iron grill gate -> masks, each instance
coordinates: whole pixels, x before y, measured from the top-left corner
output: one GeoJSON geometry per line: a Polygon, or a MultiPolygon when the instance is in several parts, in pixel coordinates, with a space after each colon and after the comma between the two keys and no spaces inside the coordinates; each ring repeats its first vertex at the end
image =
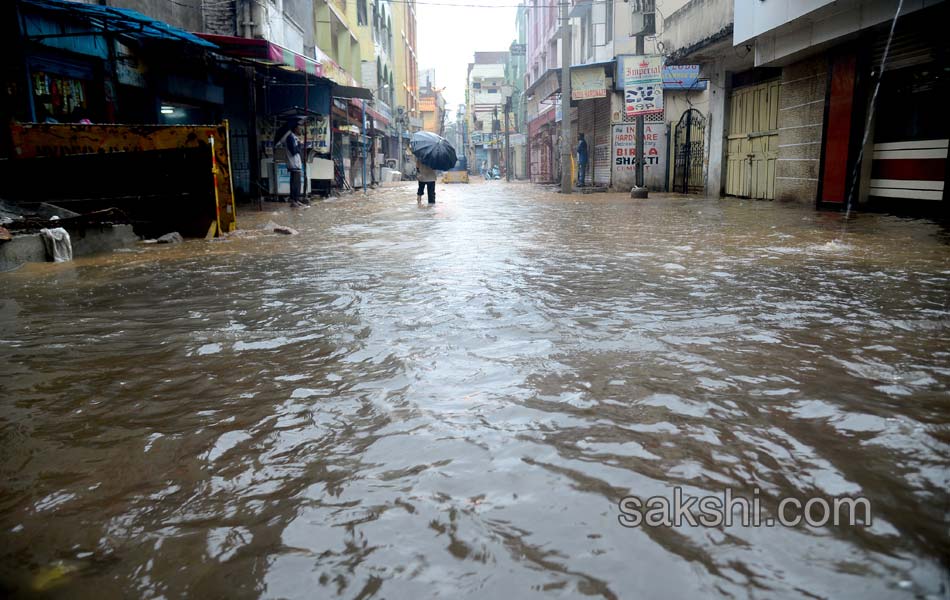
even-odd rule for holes
{"type": "Polygon", "coordinates": [[[232,182],[237,194],[241,196],[247,197],[252,195],[252,190],[250,173],[249,152],[249,136],[246,128],[239,126],[231,130],[229,135],[231,159],[232,182]]]}
{"type": "Polygon", "coordinates": [[[684,193],[703,193],[705,188],[703,175],[704,159],[704,146],[706,119],[697,109],[688,109],[681,117],[675,128],[675,145],[673,191],[684,193]]]}

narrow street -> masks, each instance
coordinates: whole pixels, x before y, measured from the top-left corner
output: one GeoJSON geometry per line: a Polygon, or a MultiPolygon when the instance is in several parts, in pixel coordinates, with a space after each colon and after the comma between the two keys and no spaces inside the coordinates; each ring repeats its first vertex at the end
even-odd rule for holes
{"type": "Polygon", "coordinates": [[[239,231],[224,239],[135,248],[61,264],[34,263],[0,276],[0,478],[0,587],[62,598],[142,597],[387,598],[667,597],[673,580],[681,597],[945,598],[950,460],[947,422],[950,381],[950,238],[945,228],[929,220],[817,211],[812,206],[654,194],[642,201],[623,194],[558,195],[546,187],[477,179],[472,185],[437,185],[438,204],[417,206],[412,183],[294,209],[238,210],[239,231]],[[865,497],[874,512],[871,526],[623,527],[618,502],[626,496],[671,498],[675,487],[692,496],[758,494],[764,512],[774,513],[781,498],[865,497]],[[270,222],[295,228],[300,235],[275,235],[270,222]]]}

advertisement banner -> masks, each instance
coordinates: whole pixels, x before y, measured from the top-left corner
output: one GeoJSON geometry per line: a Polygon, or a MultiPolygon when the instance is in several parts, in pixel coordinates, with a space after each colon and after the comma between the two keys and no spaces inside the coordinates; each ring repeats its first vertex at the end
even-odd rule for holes
{"type": "Polygon", "coordinates": [[[642,56],[622,56],[625,105],[625,114],[629,117],[652,114],[663,114],[662,82],[663,60],[662,56],[656,55],[644,55],[642,56]]]}
{"type": "Polygon", "coordinates": [[[596,67],[571,69],[570,73],[571,83],[571,100],[582,100],[606,97],[606,80],[604,68],[600,66],[596,67]]]}

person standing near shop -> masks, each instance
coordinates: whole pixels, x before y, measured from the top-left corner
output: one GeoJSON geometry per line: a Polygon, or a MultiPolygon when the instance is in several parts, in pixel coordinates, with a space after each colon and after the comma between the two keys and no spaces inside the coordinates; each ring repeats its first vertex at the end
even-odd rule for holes
{"type": "Polygon", "coordinates": [[[428,204],[435,204],[435,183],[437,178],[437,174],[435,170],[427,166],[417,159],[416,163],[418,187],[417,194],[417,204],[422,202],[423,192],[427,190],[428,196],[428,204]]]}
{"type": "Polygon", "coordinates": [[[579,133],[578,136],[577,156],[578,170],[577,178],[579,187],[583,187],[585,184],[585,178],[588,159],[588,146],[583,133],[579,133]]]}
{"type": "Polygon", "coordinates": [[[302,157],[303,147],[299,137],[302,135],[302,128],[298,119],[292,123],[290,128],[282,139],[285,150],[288,170],[290,175],[290,203],[292,207],[302,207],[307,205],[310,201],[304,201],[301,195],[302,173],[302,157]]]}

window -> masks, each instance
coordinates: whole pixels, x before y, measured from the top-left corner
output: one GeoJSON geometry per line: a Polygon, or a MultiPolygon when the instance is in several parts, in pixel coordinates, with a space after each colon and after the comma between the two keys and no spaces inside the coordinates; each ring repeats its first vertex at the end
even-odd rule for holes
{"type": "Polygon", "coordinates": [[[367,13],[367,0],[357,0],[358,24],[362,26],[368,24],[367,13]]]}
{"type": "Polygon", "coordinates": [[[605,42],[610,43],[613,39],[613,15],[614,7],[613,0],[607,0],[606,5],[606,31],[605,42]]]}

